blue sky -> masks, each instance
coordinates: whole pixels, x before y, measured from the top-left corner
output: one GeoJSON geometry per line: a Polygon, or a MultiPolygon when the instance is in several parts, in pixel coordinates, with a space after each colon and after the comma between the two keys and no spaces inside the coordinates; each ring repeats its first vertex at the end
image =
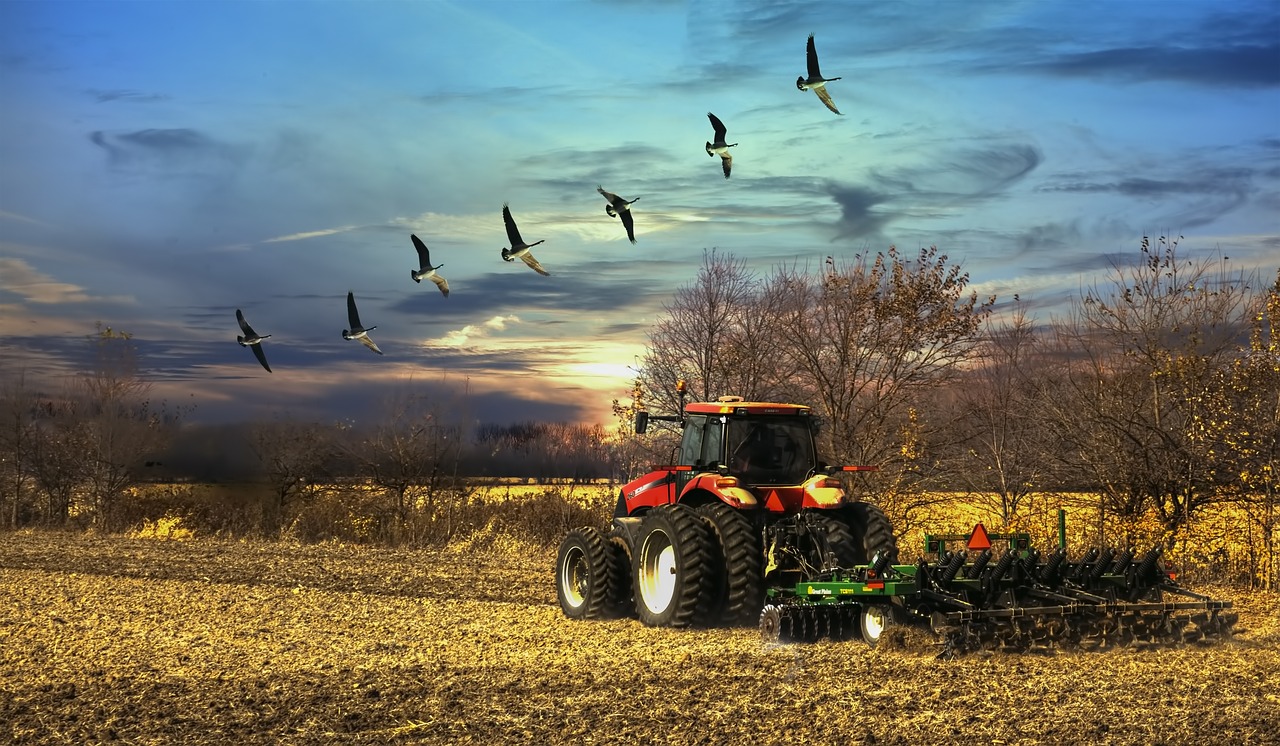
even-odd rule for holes
{"type": "Polygon", "coordinates": [[[357,417],[366,406],[412,390],[426,390],[484,422],[548,419],[607,423],[610,398],[624,396],[647,330],[712,246],[744,258],[761,275],[782,261],[819,265],[825,256],[936,244],[968,271],[976,289],[1010,300],[1015,292],[1044,319],[1138,246],[1141,235],[1182,234],[1189,253],[1220,251],[1241,268],[1274,272],[1280,258],[1280,3],[1265,1],[721,2],[88,2],[4,0],[0,9],[0,366],[54,384],[79,365],[96,321],[134,334],[158,397],[195,407],[195,421],[249,421],[282,412],[322,418],[357,417]],[[501,259],[503,202],[512,212],[550,278],[501,259]],[[841,117],[795,87],[811,32],[841,117]],[[422,237],[452,288],[450,298],[408,277],[417,264],[409,233],[422,237]],[[384,357],[343,339],[346,292],[353,291],[384,357]],[[732,179],[704,152],[710,110],[725,122],[735,155],[732,179]],[[633,198],[638,244],[630,245],[619,222],[606,216],[596,186],[633,198]],[[236,307],[265,335],[270,375],[236,342],[236,307]]]}

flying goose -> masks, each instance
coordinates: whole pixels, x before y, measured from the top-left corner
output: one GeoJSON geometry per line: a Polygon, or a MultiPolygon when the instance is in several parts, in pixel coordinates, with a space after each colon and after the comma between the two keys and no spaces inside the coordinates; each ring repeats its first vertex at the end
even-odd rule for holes
{"type": "Polygon", "coordinates": [[[350,330],[344,329],[342,333],[343,338],[347,340],[357,339],[367,347],[379,355],[384,354],[368,336],[368,332],[377,328],[376,326],[365,328],[361,325],[353,293],[349,291],[347,298],[347,306],[350,330]]]}
{"type": "Polygon", "coordinates": [[[714,131],[715,142],[707,142],[705,147],[708,156],[719,155],[722,159],[722,166],[725,178],[729,179],[732,163],[732,157],[727,149],[735,146],[739,143],[726,144],[726,128],[719,118],[709,111],[708,116],[714,131]]]}
{"type": "Polygon", "coordinates": [[[544,276],[549,276],[549,272],[545,271],[529,251],[531,247],[541,244],[545,239],[536,242],[532,244],[526,244],[521,237],[515,222],[511,215],[508,205],[504,202],[503,211],[503,217],[509,242],[512,244],[510,249],[504,247],[501,251],[502,258],[509,262],[519,258],[535,271],[544,276]]]}
{"type": "Polygon", "coordinates": [[[247,322],[241,310],[237,308],[236,317],[240,327],[244,333],[244,336],[236,335],[237,342],[243,347],[250,347],[258,360],[267,372],[272,372],[261,346],[262,341],[273,335],[258,335],[247,322]]]}
{"type": "Polygon", "coordinates": [[[639,199],[639,197],[630,200],[626,200],[598,186],[596,190],[609,202],[606,206],[606,213],[611,217],[620,217],[625,228],[629,239],[632,244],[636,243],[633,217],[630,211],[630,205],[639,199]]]}
{"type": "Polygon", "coordinates": [[[828,109],[836,114],[841,115],[832,100],[829,93],[826,89],[826,83],[842,79],[839,77],[828,79],[823,78],[820,71],[813,34],[809,34],[807,45],[807,67],[808,77],[798,76],[796,83],[798,89],[802,91],[813,90],[821,101],[828,109]]]}
{"type": "Polygon", "coordinates": [[[432,266],[430,262],[429,251],[426,245],[415,235],[411,234],[411,239],[419,258],[420,270],[411,270],[411,277],[417,284],[424,278],[431,280],[440,290],[446,298],[449,294],[449,288],[447,280],[436,273],[443,265],[432,266]]]}

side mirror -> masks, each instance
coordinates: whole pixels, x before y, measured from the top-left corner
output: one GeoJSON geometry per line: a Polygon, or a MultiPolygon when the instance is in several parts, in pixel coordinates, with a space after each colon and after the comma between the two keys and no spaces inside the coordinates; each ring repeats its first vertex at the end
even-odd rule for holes
{"type": "Polygon", "coordinates": [[[636,434],[645,434],[647,427],[649,416],[646,411],[640,410],[635,413],[634,429],[636,434]]]}

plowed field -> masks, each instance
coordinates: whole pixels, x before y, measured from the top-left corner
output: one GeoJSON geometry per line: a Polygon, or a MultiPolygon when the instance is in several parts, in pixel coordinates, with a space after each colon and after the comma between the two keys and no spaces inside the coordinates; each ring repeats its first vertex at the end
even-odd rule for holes
{"type": "Polygon", "coordinates": [[[171,542],[26,533],[0,535],[0,743],[458,743],[884,744],[1009,743],[1280,743],[1280,607],[1275,596],[1202,589],[1234,601],[1241,616],[1236,640],[1211,648],[1021,656],[997,654],[939,662],[920,635],[873,651],[856,642],[765,647],[754,629],[671,630],[646,628],[632,620],[582,623],[565,620],[555,602],[550,552],[507,557],[213,541],[171,542]]]}

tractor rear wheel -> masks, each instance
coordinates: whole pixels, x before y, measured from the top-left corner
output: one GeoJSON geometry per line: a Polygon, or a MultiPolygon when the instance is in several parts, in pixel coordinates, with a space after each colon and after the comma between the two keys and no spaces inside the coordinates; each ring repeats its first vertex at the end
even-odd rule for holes
{"type": "Polygon", "coordinates": [[[713,531],[714,541],[712,545],[715,588],[711,621],[733,626],[757,623],[763,602],[762,554],[759,539],[747,517],[741,512],[723,503],[717,502],[700,506],[696,509],[707,521],[713,531]]]}
{"type": "MultiPolygon", "coordinates": [[[[827,548],[834,556],[836,564],[844,569],[860,563],[859,558],[859,547],[853,532],[844,520],[836,515],[823,511],[815,514],[813,518],[822,532],[827,548]]],[[[825,561],[825,557],[814,557],[820,567],[825,561]]]]}
{"type": "Polygon", "coordinates": [[[682,505],[664,505],[652,509],[645,516],[641,525],[640,538],[633,554],[632,573],[636,612],[642,622],[650,626],[684,627],[708,622],[716,586],[711,558],[713,538],[706,522],[692,510],[682,505]]]}
{"type": "Polygon", "coordinates": [[[571,619],[597,619],[607,615],[613,583],[614,551],[600,531],[592,526],[572,530],[561,543],[556,559],[556,582],[558,599],[563,613],[571,619]]]}
{"type": "Polygon", "coordinates": [[[606,610],[609,616],[614,617],[634,616],[634,607],[631,576],[632,570],[631,549],[624,534],[615,528],[605,536],[606,551],[611,555],[609,596],[606,601],[606,610]]]}
{"type": "Polygon", "coordinates": [[[899,559],[897,542],[889,519],[878,506],[865,502],[857,502],[840,509],[841,519],[847,524],[852,532],[857,550],[854,564],[869,564],[877,553],[889,558],[890,564],[897,564],[899,559]]]}

